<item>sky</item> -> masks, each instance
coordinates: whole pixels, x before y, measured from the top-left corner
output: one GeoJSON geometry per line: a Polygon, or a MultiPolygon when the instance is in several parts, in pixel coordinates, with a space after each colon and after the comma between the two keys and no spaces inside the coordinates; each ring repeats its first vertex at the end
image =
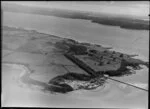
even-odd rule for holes
{"type": "Polygon", "coordinates": [[[12,3],[16,3],[24,5],[33,6],[46,7],[51,8],[68,9],[75,10],[88,11],[104,13],[110,14],[123,15],[135,16],[148,18],[149,12],[149,2],[147,1],[99,1],[101,2],[96,1],[92,2],[93,1],[85,1],[87,2],[82,1],[76,2],[78,1],[69,1],[71,2],[65,1],[45,1],[41,2],[37,1],[32,2],[26,1],[21,1],[19,2],[14,2],[12,3]]]}

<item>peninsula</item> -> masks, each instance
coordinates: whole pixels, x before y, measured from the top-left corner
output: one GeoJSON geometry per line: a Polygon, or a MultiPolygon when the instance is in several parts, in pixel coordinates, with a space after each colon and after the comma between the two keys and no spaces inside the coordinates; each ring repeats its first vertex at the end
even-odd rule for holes
{"type": "Polygon", "coordinates": [[[88,80],[86,75],[79,75],[74,73],[70,73],[62,76],[59,76],[50,81],[49,83],[53,84],[62,85],[63,83],[64,87],[66,85],[68,86],[66,87],[71,86],[73,89],[70,91],[82,88],[86,90],[88,85],[88,89],[93,89],[98,87],[105,83],[106,78],[107,79],[104,75],[113,76],[120,76],[127,75],[135,73],[134,69],[135,70],[139,70],[143,68],[140,67],[140,65],[144,65],[148,67],[149,69],[149,62],[145,62],[143,61],[138,59],[134,59],[133,57],[138,55],[131,55],[125,54],[118,52],[109,50],[107,50],[111,48],[103,47],[100,45],[79,42],[71,39],[66,39],[64,40],[55,44],[55,45],[62,53],[66,58],[70,60],[77,65],[82,69],[86,71],[89,75],[88,80]],[[84,81],[89,81],[85,83],[87,84],[81,82],[81,80],[84,81]],[[92,84],[91,82],[92,79],[92,84]],[[74,82],[77,81],[79,82],[74,82]]]}
{"type": "Polygon", "coordinates": [[[57,36],[41,33],[31,30],[26,30],[22,28],[17,28],[13,27],[3,26],[3,41],[2,45],[3,57],[2,63],[12,64],[19,65],[26,65],[26,67],[30,69],[31,72],[26,73],[19,79],[25,84],[31,86],[41,86],[43,91],[65,93],[72,91],[84,89],[85,90],[91,90],[104,85],[108,78],[103,75],[114,76],[124,76],[135,73],[135,70],[143,69],[139,65],[145,65],[149,69],[149,63],[138,59],[132,58],[137,55],[129,55],[114,51],[109,47],[104,47],[101,45],[88,43],[84,42],[80,42],[75,40],[66,38],[62,38],[57,36]],[[48,79],[41,79],[45,75],[51,75],[45,77],[48,79]],[[45,69],[50,69],[46,72],[40,69],[45,69]],[[39,77],[37,72],[41,74],[39,77]],[[52,74],[55,75],[56,76],[52,76],[52,74]]]}

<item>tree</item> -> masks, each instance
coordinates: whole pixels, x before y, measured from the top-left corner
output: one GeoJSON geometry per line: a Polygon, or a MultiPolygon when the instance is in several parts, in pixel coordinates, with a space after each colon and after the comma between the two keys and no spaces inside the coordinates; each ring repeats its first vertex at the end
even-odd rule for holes
{"type": "Polygon", "coordinates": [[[112,54],[115,54],[115,51],[113,51],[112,54]]]}
{"type": "Polygon", "coordinates": [[[72,52],[73,52],[78,55],[82,54],[80,55],[84,54],[87,54],[87,48],[85,46],[79,45],[74,45],[70,46],[70,47],[69,51],[72,52]]]}
{"type": "Polygon", "coordinates": [[[113,58],[113,55],[111,55],[110,58],[113,58]]]}
{"type": "Polygon", "coordinates": [[[108,61],[107,64],[110,64],[110,61],[108,61]]]}
{"type": "Polygon", "coordinates": [[[100,62],[99,65],[102,66],[103,64],[103,62],[100,62]]]}
{"type": "Polygon", "coordinates": [[[107,50],[104,50],[104,53],[107,53],[107,50]]]}
{"type": "Polygon", "coordinates": [[[103,59],[103,56],[100,56],[101,59],[103,59]]]}
{"type": "Polygon", "coordinates": [[[97,51],[92,49],[93,50],[89,50],[89,52],[93,53],[97,53],[97,51]]]}
{"type": "Polygon", "coordinates": [[[123,57],[125,55],[121,54],[120,53],[120,57],[123,57]]]}
{"type": "Polygon", "coordinates": [[[113,61],[117,61],[117,58],[113,58],[113,61]]]}

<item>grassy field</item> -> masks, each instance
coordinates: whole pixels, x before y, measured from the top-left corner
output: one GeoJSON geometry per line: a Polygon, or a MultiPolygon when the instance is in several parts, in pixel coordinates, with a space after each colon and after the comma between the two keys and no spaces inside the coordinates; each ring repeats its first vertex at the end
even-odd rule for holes
{"type": "Polygon", "coordinates": [[[3,41],[2,41],[4,46],[2,50],[3,56],[2,61],[3,63],[7,62],[8,63],[12,63],[27,64],[29,67],[34,73],[31,74],[31,78],[44,82],[47,82],[54,77],[60,75],[67,73],[69,72],[67,71],[81,73],[87,74],[83,70],[79,68],[73,63],[69,60],[64,57],[62,53],[57,52],[57,48],[54,46],[57,41],[64,40],[61,38],[57,37],[46,34],[39,33],[35,31],[28,31],[23,29],[19,29],[10,27],[3,27],[3,41]]]}

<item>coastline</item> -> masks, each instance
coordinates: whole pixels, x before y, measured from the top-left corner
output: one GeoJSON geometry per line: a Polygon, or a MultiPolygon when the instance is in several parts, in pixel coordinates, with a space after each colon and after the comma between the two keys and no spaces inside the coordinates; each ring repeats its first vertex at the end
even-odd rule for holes
{"type": "Polygon", "coordinates": [[[118,47],[111,46],[107,44],[97,43],[92,42],[85,40],[80,40],[76,38],[69,36],[71,37],[65,37],[64,35],[64,37],[61,35],[57,34],[53,34],[49,32],[45,31],[42,31],[35,28],[30,28],[26,27],[28,28],[25,27],[25,28],[14,26],[7,25],[3,25],[3,27],[8,27],[17,29],[21,29],[25,31],[32,31],[36,32],[40,34],[49,35],[46,37],[52,36],[63,39],[65,38],[70,39],[72,39],[81,43],[84,42],[82,43],[87,43],[95,45],[98,44],[96,45],[100,45],[105,48],[106,46],[106,48],[109,47],[112,49],[110,50],[114,50],[114,51],[123,53],[131,55],[135,54],[139,55],[138,56],[134,56],[133,58],[138,59],[140,59],[144,61],[148,61],[149,59],[149,57],[145,57],[145,56],[139,53],[137,54],[136,51],[133,51],[125,49],[118,47]]]}

